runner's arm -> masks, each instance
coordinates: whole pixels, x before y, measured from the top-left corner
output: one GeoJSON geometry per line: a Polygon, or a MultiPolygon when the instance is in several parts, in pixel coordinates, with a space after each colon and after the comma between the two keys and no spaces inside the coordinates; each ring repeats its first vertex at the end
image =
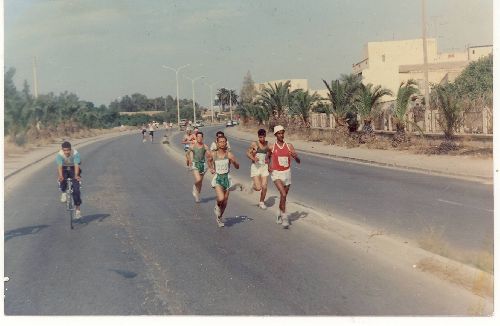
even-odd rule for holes
{"type": "Polygon", "coordinates": [[[254,163],[256,162],[255,154],[256,150],[255,148],[256,144],[255,142],[252,142],[246,153],[247,157],[254,163]]]}
{"type": "Polygon", "coordinates": [[[76,164],[75,162],[75,179],[79,182],[81,179],[80,174],[79,176],[80,172],[80,168],[79,164],[76,164]]]}
{"type": "Polygon", "coordinates": [[[228,152],[228,158],[233,165],[236,169],[239,169],[239,165],[240,166],[236,159],[236,157],[230,152],[228,152]]]}
{"type": "Polygon", "coordinates": [[[208,157],[208,161],[207,161],[209,169],[209,171],[213,174],[215,174],[215,172],[213,156],[211,153],[208,157]]]}
{"type": "Polygon", "coordinates": [[[63,169],[62,165],[58,165],[58,181],[62,181],[64,180],[63,173],[63,169]]]}
{"type": "Polygon", "coordinates": [[[298,155],[295,150],[292,144],[288,144],[289,146],[290,153],[292,157],[293,158],[294,158],[297,163],[300,164],[300,162],[301,162],[299,157],[298,156],[298,155]]]}

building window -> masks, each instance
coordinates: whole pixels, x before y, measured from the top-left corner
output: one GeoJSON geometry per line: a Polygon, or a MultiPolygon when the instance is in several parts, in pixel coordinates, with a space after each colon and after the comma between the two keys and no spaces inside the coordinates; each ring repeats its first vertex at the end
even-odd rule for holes
{"type": "Polygon", "coordinates": [[[385,62],[385,55],[386,54],[382,55],[382,62],[385,62]]]}

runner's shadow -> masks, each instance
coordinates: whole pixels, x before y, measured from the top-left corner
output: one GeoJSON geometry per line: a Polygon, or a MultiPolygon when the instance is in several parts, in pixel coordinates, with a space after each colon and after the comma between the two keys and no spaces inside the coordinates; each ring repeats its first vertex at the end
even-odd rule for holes
{"type": "Polygon", "coordinates": [[[33,234],[35,234],[47,227],[49,227],[49,225],[35,225],[37,226],[32,226],[20,228],[8,231],[4,234],[4,240],[5,242],[15,237],[33,234]]]}
{"type": "Polygon", "coordinates": [[[214,195],[213,197],[203,198],[200,200],[200,203],[204,203],[215,200],[216,198],[214,195]]]}
{"type": "Polygon", "coordinates": [[[289,217],[289,221],[292,222],[296,221],[300,219],[306,218],[308,215],[308,213],[304,212],[300,212],[296,211],[288,216],[289,217]]]}
{"type": "Polygon", "coordinates": [[[265,202],[265,205],[268,207],[272,207],[274,206],[276,202],[277,196],[273,196],[269,197],[265,202]]]}
{"type": "Polygon", "coordinates": [[[253,218],[252,218],[245,216],[235,216],[233,217],[228,217],[224,219],[224,223],[225,227],[230,227],[236,224],[242,223],[248,221],[253,221],[253,218]]]}
{"type": "Polygon", "coordinates": [[[83,217],[78,220],[75,220],[74,222],[79,224],[83,224],[87,225],[92,222],[96,220],[98,220],[98,222],[101,222],[106,218],[110,216],[110,214],[93,214],[95,215],[81,216],[83,217]]]}
{"type": "Polygon", "coordinates": [[[112,271],[123,277],[128,279],[136,277],[138,275],[137,273],[125,270],[111,269],[107,269],[110,271],[112,271]]]}

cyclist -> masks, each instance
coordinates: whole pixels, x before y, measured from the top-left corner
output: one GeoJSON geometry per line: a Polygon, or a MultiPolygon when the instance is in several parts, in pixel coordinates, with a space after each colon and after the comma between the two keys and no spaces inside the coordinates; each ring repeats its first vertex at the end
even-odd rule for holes
{"type": "Polygon", "coordinates": [[[208,158],[209,165],[211,173],[215,174],[212,181],[212,186],[215,190],[216,194],[216,204],[214,208],[214,212],[216,217],[216,222],[219,227],[224,227],[224,223],[222,220],[222,216],[227,206],[229,195],[229,189],[232,185],[231,178],[229,174],[229,169],[231,164],[237,169],[239,169],[239,165],[233,153],[228,151],[227,146],[227,140],[225,136],[221,136],[217,138],[217,150],[212,153],[208,158]]]}
{"type": "Polygon", "coordinates": [[[73,197],[75,205],[75,218],[77,219],[81,218],[81,213],[80,206],[82,202],[80,194],[81,167],[80,169],[81,160],[79,152],[75,149],[71,149],[71,145],[67,140],[61,144],[61,150],[56,155],[56,161],[58,169],[58,175],[59,187],[62,192],[60,200],[63,203],[67,201],[66,193],[67,187],[66,179],[71,177],[73,185],[73,197]]]}

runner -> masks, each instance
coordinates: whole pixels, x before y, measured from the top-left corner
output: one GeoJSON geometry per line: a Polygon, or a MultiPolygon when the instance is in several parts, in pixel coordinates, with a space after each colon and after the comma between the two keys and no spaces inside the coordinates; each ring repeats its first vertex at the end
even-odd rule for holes
{"type": "Polygon", "coordinates": [[[182,142],[184,150],[185,151],[187,152],[189,149],[190,145],[195,143],[196,140],[196,136],[192,133],[192,131],[191,127],[187,127],[185,136],[184,137],[182,142]]]}
{"type": "MultiPolygon", "coordinates": [[[[216,138],[214,142],[213,141],[210,147],[211,152],[212,151],[216,151],[217,149],[217,141],[218,137],[223,136],[224,136],[224,133],[222,131],[218,131],[216,134],[216,138]]],[[[231,148],[229,143],[227,140],[227,147],[228,151],[231,151],[231,148]]]]}
{"type": "Polygon", "coordinates": [[[268,144],[268,141],[265,140],[266,136],[266,131],[263,129],[259,129],[257,133],[258,135],[258,141],[252,142],[247,151],[247,156],[252,162],[250,175],[251,173],[252,182],[250,188],[250,192],[256,191],[260,191],[260,200],[258,205],[262,210],[267,208],[264,202],[267,192],[267,182],[269,173],[268,166],[270,151],[268,144]]]}
{"type": "Polygon", "coordinates": [[[213,152],[213,154],[209,156],[209,165],[211,173],[215,174],[212,180],[212,186],[215,190],[216,194],[216,204],[214,208],[214,212],[216,217],[216,222],[219,227],[224,227],[224,223],[222,220],[222,216],[227,206],[229,195],[229,189],[232,185],[231,178],[229,174],[231,164],[237,169],[239,169],[239,164],[236,160],[236,158],[227,148],[227,140],[225,136],[220,136],[217,140],[217,150],[213,152]]]}
{"type": "Polygon", "coordinates": [[[146,136],[145,136],[147,129],[146,130],[146,125],[144,124],[143,123],[141,131],[142,135],[142,139],[143,143],[146,142],[146,136]]]}
{"type": "Polygon", "coordinates": [[[152,144],[153,142],[154,136],[155,126],[154,122],[150,122],[148,125],[149,133],[151,141],[152,144]]]}
{"type": "Polygon", "coordinates": [[[207,169],[207,167],[205,159],[209,157],[211,154],[207,145],[203,143],[203,133],[199,131],[196,135],[196,143],[189,146],[189,150],[186,154],[186,158],[188,163],[188,166],[192,166],[193,174],[195,181],[192,192],[194,198],[196,203],[200,203],[200,195],[202,186],[203,178],[207,169]]]}
{"type": "Polygon", "coordinates": [[[280,125],[274,126],[274,133],[276,137],[276,143],[272,146],[270,163],[269,168],[269,172],[271,172],[271,178],[280,193],[280,198],[279,211],[278,209],[276,224],[282,224],[283,228],[288,228],[289,224],[289,219],[286,213],[286,198],[291,185],[291,173],[290,166],[291,162],[290,158],[293,157],[295,161],[300,164],[300,160],[292,144],[286,143],[284,140],[285,129],[280,125]]]}

